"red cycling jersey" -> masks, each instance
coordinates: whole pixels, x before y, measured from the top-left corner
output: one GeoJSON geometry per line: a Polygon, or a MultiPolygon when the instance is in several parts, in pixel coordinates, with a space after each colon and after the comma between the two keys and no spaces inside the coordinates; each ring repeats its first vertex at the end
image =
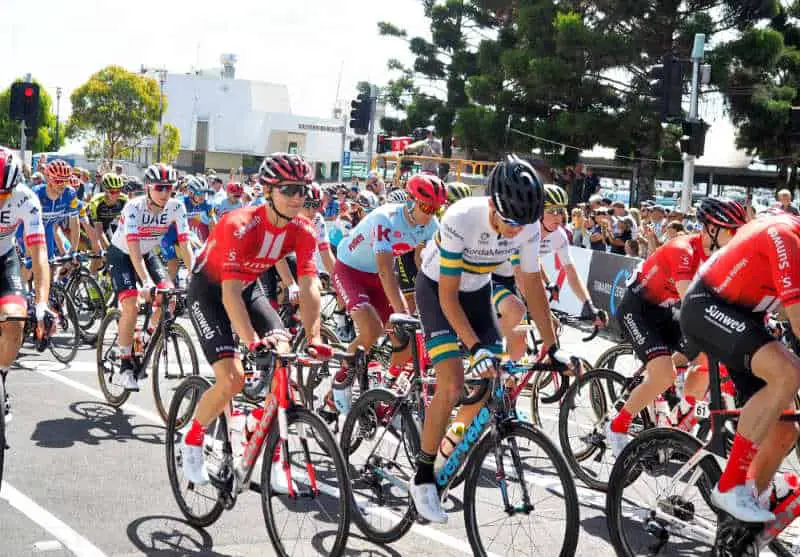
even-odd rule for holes
{"type": "Polygon", "coordinates": [[[267,218],[266,205],[236,209],[224,215],[212,231],[198,257],[194,272],[204,272],[212,283],[220,284],[225,280],[241,280],[247,283],[253,282],[265,271],[288,254],[296,253],[298,278],[302,276],[313,276],[317,274],[315,262],[316,240],[313,228],[309,220],[301,216],[296,217],[283,228],[272,225],[267,218]]]}
{"type": "Polygon", "coordinates": [[[665,243],[646,259],[634,273],[630,283],[632,290],[648,301],[656,305],[667,307],[677,304],[680,300],[676,285],[679,281],[692,281],[699,267],[707,258],[702,245],[702,238],[700,234],[693,235],[681,235],[665,243]]]}
{"type": "Polygon", "coordinates": [[[763,218],[749,223],[740,229],[730,243],[717,253],[701,267],[700,276],[705,284],[727,302],[746,307],[755,312],[773,311],[780,303],[785,307],[800,302],[800,218],[787,214],[763,218]]]}

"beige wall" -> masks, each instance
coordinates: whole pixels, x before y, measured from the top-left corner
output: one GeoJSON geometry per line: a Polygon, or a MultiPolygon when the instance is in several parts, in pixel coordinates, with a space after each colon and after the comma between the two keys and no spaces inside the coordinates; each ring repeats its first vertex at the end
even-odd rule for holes
{"type": "Polygon", "coordinates": [[[305,150],[306,138],[305,134],[283,131],[274,131],[270,133],[266,151],[267,153],[280,152],[287,152],[290,143],[294,142],[297,143],[298,148],[297,152],[302,154],[305,150]]]}
{"type": "Polygon", "coordinates": [[[207,152],[205,166],[207,168],[213,168],[226,171],[232,168],[237,169],[242,165],[242,154],[207,152]]]}

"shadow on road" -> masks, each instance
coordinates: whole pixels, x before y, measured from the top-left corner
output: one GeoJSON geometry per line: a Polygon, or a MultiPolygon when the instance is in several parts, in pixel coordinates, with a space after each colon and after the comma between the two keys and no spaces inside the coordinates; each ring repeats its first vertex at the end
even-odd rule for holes
{"type": "Polygon", "coordinates": [[[145,516],[132,521],[127,528],[127,536],[137,549],[149,556],[157,557],[180,556],[192,555],[196,556],[223,557],[227,556],[212,549],[213,541],[210,535],[202,529],[194,527],[181,519],[168,516],[145,516]]]}
{"type": "MultiPolygon", "coordinates": [[[[347,546],[342,554],[343,556],[352,557],[400,557],[401,553],[388,546],[383,546],[374,544],[364,537],[354,532],[355,526],[351,525],[351,530],[348,537],[347,546]],[[365,545],[368,547],[351,547],[355,545],[361,546],[365,545]]],[[[336,535],[332,532],[330,533],[321,533],[314,537],[313,544],[320,555],[326,555],[325,548],[331,546],[323,543],[324,538],[336,535]]]]}
{"type": "Polygon", "coordinates": [[[39,447],[56,448],[70,447],[78,443],[84,443],[88,445],[97,445],[104,441],[126,442],[133,441],[162,445],[164,436],[164,427],[146,424],[132,426],[131,421],[133,415],[99,402],[89,401],[71,403],[68,408],[81,418],[66,417],[58,419],[41,421],[36,426],[31,438],[39,447]]]}

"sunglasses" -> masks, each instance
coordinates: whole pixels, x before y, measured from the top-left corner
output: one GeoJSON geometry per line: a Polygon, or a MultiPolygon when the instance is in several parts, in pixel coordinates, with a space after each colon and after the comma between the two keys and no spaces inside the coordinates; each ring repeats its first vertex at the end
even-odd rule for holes
{"type": "Polygon", "coordinates": [[[291,197],[299,195],[305,196],[307,187],[305,184],[289,184],[278,187],[278,192],[285,196],[291,197]]]}
{"type": "Polygon", "coordinates": [[[152,187],[155,191],[160,193],[167,192],[171,192],[173,188],[174,187],[170,184],[153,184],[152,187]]]}
{"type": "Polygon", "coordinates": [[[543,211],[547,214],[554,215],[560,215],[564,212],[562,207],[554,207],[552,208],[548,208],[543,211]]]}
{"type": "Polygon", "coordinates": [[[304,202],[303,207],[309,209],[316,209],[320,207],[321,203],[316,201],[308,201],[304,202]]]}
{"type": "Polygon", "coordinates": [[[416,207],[423,213],[427,215],[429,215],[434,214],[437,210],[439,208],[432,206],[417,202],[416,207]]]}
{"type": "Polygon", "coordinates": [[[120,194],[122,190],[118,188],[116,189],[107,189],[106,192],[110,195],[115,195],[120,194]]]}

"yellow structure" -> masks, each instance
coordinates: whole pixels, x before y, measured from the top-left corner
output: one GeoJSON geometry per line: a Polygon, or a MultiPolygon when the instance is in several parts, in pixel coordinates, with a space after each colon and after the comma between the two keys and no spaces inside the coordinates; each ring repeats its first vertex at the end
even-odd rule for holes
{"type": "Polygon", "coordinates": [[[490,171],[498,163],[494,161],[480,161],[463,159],[410,155],[405,155],[395,152],[376,155],[372,160],[370,168],[386,178],[391,177],[392,182],[396,185],[400,185],[401,172],[397,172],[398,168],[406,168],[410,170],[422,163],[428,163],[432,162],[449,165],[449,173],[454,177],[454,181],[462,182],[472,185],[483,184],[490,171]]]}

